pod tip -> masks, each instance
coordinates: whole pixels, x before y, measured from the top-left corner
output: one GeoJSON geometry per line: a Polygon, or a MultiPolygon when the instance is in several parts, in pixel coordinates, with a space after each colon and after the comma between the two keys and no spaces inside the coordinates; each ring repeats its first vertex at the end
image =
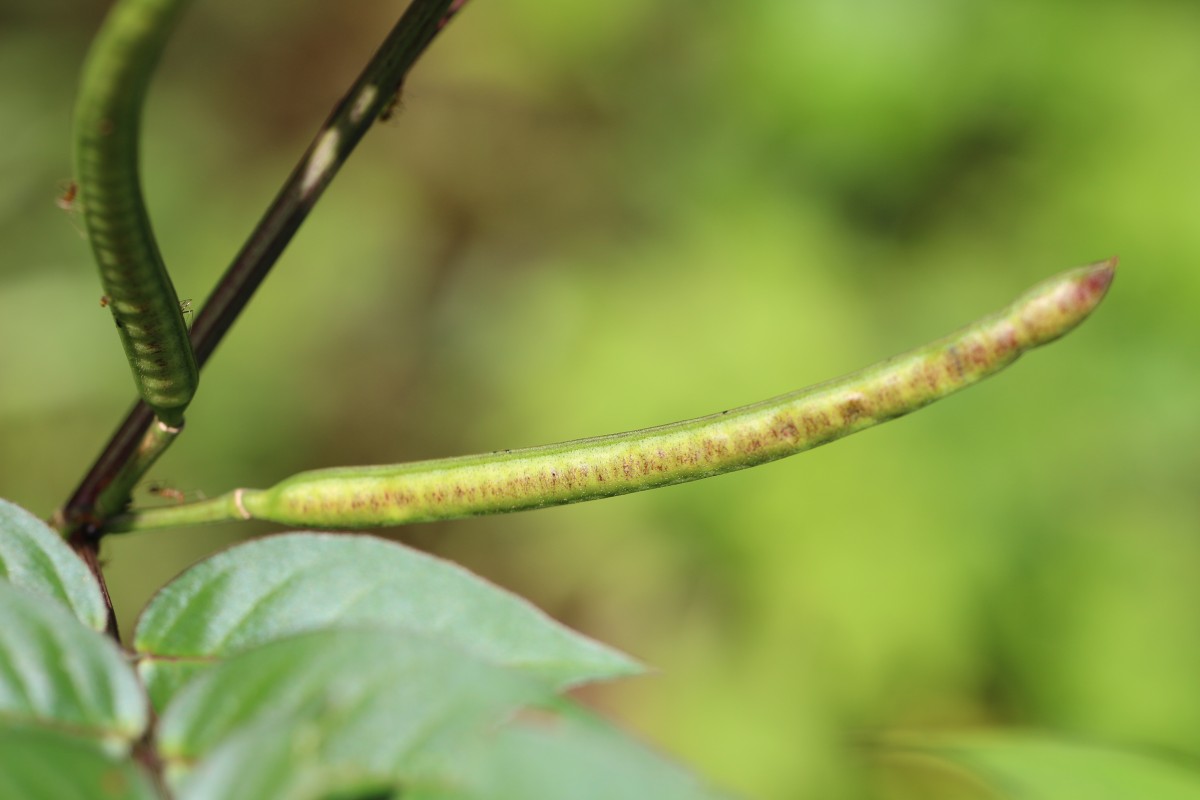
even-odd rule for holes
{"type": "Polygon", "coordinates": [[[1095,263],[1081,269],[1083,274],[1079,284],[1079,289],[1084,305],[1091,307],[1097,305],[1107,292],[1113,280],[1118,262],[1118,257],[1114,256],[1106,260],[1095,263]]]}

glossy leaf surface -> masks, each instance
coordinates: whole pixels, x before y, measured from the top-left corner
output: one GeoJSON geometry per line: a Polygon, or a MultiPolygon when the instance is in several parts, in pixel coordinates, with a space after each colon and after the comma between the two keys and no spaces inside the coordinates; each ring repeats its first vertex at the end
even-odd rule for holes
{"type": "Polygon", "coordinates": [[[201,676],[174,699],[158,726],[160,751],[168,766],[168,779],[188,798],[284,797],[303,796],[312,787],[336,788],[344,781],[414,780],[443,772],[451,753],[527,704],[548,701],[552,691],[541,682],[513,670],[478,660],[462,651],[393,630],[361,628],[310,632],[272,643],[234,657],[201,676]]]}

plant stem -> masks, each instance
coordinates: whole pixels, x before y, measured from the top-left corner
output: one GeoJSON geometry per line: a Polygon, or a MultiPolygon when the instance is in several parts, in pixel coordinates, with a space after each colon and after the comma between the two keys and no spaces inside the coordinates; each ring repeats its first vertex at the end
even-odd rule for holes
{"type": "Polygon", "coordinates": [[[298,474],[266,490],[241,489],[205,502],[128,513],[111,520],[110,531],[130,531],[224,520],[253,519],[316,528],[363,528],[515,511],[590,500],[709,477],[793,455],[914,411],[975,383],[1013,363],[1024,352],[1057,339],[1085,319],[1105,295],[1114,275],[1116,259],[1069,271],[1036,286],[1006,308],[936,342],[843,377],[739,409],[649,429],[534,448],[389,466],[327,469],[298,474]]]}
{"type": "Polygon", "coordinates": [[[401,86],[405,76],[441,28],[455,0],[414,0],[358,79],[334,109],[243,248],[199,311],[190,333],[198,362],[203,366],[253,294],[335,174],[401,86]]]}
{"type": "Polygon", "coordinates": [[[120,511],[127,502],[136,484],[172,443],[183,428],[167,426],[162,420],[155,420],[143,436],[141,441],[131,457],[103,490],[97,499],[96,508],[102,511],[106,517],[120,511]]]}
{"type": "Polygon", "coordinates": [[[154,419],[154,414],[146,404],[139,400],[133,406],[79,484],[65,506],[55,513],[51,523],[74,543],[84,540],[96,540],[104,520],[120,509],[106,509],[98,505],[98,498],[103,491],[135,456],[141,442],[154,419]]]}

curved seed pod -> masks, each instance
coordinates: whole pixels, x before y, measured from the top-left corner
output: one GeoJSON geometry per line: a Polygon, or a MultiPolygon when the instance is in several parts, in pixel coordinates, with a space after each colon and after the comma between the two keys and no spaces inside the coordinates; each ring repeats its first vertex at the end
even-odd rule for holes
{"type": "Polygon", "coordinates": [[[756,404],[697,419],[649,429],[532,448],[390,466],[325,469],[297,474],[266,490],[240,489],[215,499],[176,507],[135,512],[113,520],[112,531],[250,518],[308,527],[363,528],[522,510],[611,496],[713,476],[789,456],[903,415],[975,383],[1014,362],[1022,353],[1060,337],[1081,322],[1103,298],[1114,276],[1115,258],[1065,273],[1033,288],[1005,309],[933,343],[840,378],[756,404]]]}
{"type": "MultiPolygon", "coordinates": [[[[345,97],[340,102],[247,241],[195,317],[190,333],[196,365],[202,366],[230,328],[312,208],[326,186],[385,105],[387,92],[394,91],[438,33],[438,26],[448,21],[450,9],[462,7],[464,0],[413,0],[345,97]]],[[[59,528],[76,541],[91,540],[112,513],[116,513],[129,497],[119,494],[121,487],[131,488],[141,474],[128,464],[140,442],[144,453],[153,452],[158,436],[149,426],[154,413],[146,403],[137,403],[122,422],[56,517],[59,528]]],[[[159,420],[169,428],[178,428],[181,423],[169,418],[159,420]]],[[[153,460],[138,458],[143,467],[153,460]]],[[[105,294],[101,305],[109,303],[105,294]]]]}
{"type": "Polygon", "coordinates": [[[92,46],[85,65],[75,115],[74,152],[76,175],[86,228],[115,321],[140,394],[167,424],[178,425],[198,383],[198,372],[177,297],[150,228],[140,187],[137,157],[141,109],[151,75],[170,32],[187,0],[122,0],[113,7],[92,46]]]}

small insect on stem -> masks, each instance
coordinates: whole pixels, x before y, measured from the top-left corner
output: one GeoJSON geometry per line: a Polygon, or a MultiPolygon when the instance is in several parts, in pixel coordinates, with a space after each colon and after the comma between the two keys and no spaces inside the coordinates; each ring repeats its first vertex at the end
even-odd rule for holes
{"type": "Polygon", "coordinates": [[[57,207],[64,211],[71,212],[75,209],[75,205],[78,193],[78,187],[77,182],[73,181],[66,181],[60,184],[61,192],[56,199],[55,203],[57,207]]]}
{"type": "Polygon", "coordinates": [[[179,301],[180,310],[185,319],[188,328],[190,329],[192,322],[194,313],[192,299],[184,299],[179,301]]]}
{"type": "Polygon", "coordinates": [[[402,109],[402,97],[404,88],[402,83],[389,100],[387,104],[378,116],[378,122],[387,122],[391,120],[398,110],[402,109]]]}
{"type": "Polygon", "coordinates": [[[147,492],[154,496],[171,501],[177,504],[182,504],[186,499],[185,495],[181,490],[171,487],[165,483],[160,481],[156,481],[146,486],[147,492]]]}
{"type": "Polygon", "coordinates": [[[108,307],[111,301],[108,295],[101,295],[99,302],[100,307],[104,308],[108,307]]]}
{"type": "Polygon", "coordinates": [[[55,205],[61,210],[67,213],[72,226],[82,237],[86,234],[77,216],[81,206],[78,200],[79,191],[77,182],[71,180],[59,182],[60,193],[55,200],[55,205]]]}

